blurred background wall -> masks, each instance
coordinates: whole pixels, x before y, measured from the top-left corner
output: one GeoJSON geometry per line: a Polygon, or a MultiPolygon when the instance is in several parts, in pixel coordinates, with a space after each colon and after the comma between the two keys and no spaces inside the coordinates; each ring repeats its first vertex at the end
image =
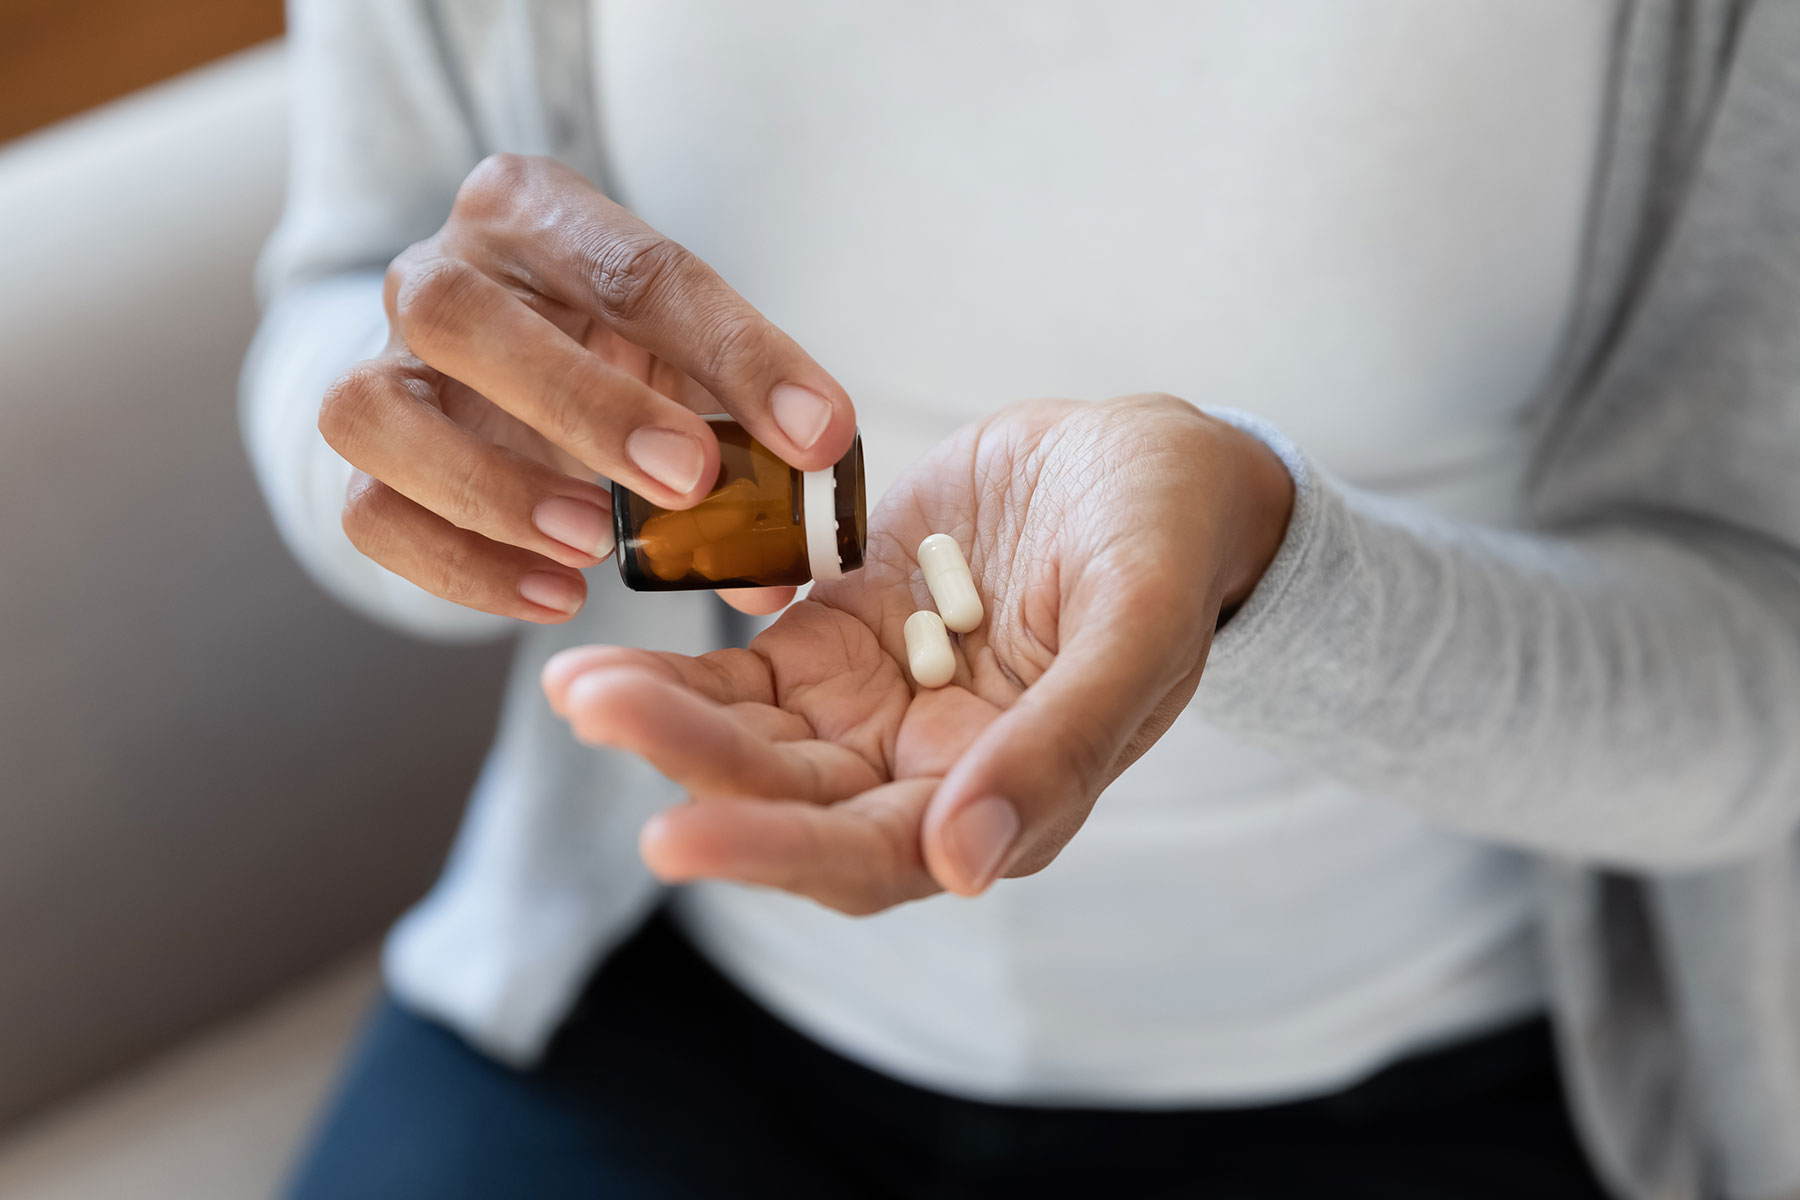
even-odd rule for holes
{"type": "Polygon", "coordinates": [[[0,651],[0,1195],[15,1200],[243,1198],[268,1193],[375,984],[372,950],[383,930],[436,874],[490,735],[508,646],[440,647],[409,641],[350,615],[317,591],[280,546],[245,461],[235,418],[235,376],[256,320],[251,267],[278,214],[285,171],[287,74],[272,0],[0,0],[0,136],[33,130],[0,145],[0,651]],[[143,91],[135,85],[211,60],[143,91]]]}
{"type": "Polygon", "coordinates": [[[4,141],[279,34],[283,25],[281,0],[0,0],[0,141],[4,141]]]}

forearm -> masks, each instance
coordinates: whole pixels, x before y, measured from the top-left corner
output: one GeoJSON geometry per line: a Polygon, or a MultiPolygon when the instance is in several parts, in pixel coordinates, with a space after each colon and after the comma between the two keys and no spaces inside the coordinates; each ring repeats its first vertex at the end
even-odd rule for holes
{"type": "Polygon", "coordinates": [[[1259,587],[1215,643],[1196,701],[1207,718],[1246,739],[1304,760],[1371,793],[1413,805],[1458,828],[1544,850],[1638,865],[1682,866],[1748,854],[1792,829],[1800,803],[1800,652],[1800,569],[1779,550],[1708,526],[1608,526],[1557,535],[1473,528],[1318,478],[1286,447],[1300,488],[1287,539],[1259,587]]]}

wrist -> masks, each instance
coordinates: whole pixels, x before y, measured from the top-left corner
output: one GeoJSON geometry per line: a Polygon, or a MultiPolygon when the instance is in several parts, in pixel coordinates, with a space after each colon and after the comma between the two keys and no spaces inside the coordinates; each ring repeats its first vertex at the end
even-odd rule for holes
{"type": "Polygon", "coordinates": [[[1230,425],[1224,426],[1237,470],[1231,473],[1235,485],[1228,508],[1231,523],[1221,566],[1219,625],[1227,621],[1254,591],[1284,542],[1294,505],[1295,489],[1291,473],[1276,452],[1254,434],[1230,425]]]}

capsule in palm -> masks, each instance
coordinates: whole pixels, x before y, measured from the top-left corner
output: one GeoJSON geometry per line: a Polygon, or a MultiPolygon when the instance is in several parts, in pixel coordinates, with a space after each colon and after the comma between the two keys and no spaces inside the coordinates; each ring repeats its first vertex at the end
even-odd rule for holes
{"type": "Polygon", "coordinates": [[[954,675],[956,666],[955,656],[943,621],[936,612],[921,610],[913,613],[906,621],[903,630],[910,673],[921,687],[938,688],[948,683],[954,675]]]}
{"type": "Polygon", "coordinates": [[[982,602],[966,560],[957,541],[947,534],[934,533],[923,540],[918,549],[917,559],[936,608],[946,628],[957,633],[969,633],[980,625],[983,614],[982,602]]]}

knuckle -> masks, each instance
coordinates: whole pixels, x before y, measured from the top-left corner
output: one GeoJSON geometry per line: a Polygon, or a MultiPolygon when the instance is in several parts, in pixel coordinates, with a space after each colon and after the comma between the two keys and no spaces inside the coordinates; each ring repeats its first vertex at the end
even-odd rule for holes
{"type": "Polygon", "coordinates": [[[540,160],[533,157],[509,152],[490,154],[470,172],[459,189],[452,208],[453,220],[484,222],[494,219],[513,209],[522,194],[531,189],[540,167],[540,160]]]}
{"type": "Polygon", "coordinates": [[[604,316],[615,322],[629,325],[643,320],[655,310],[660,299],[685,269],[691,257],[683,247],[661,235],[633,233],[627,234],[611,233],[591,248],[589,269],[592,293],[604,316]]]}
{"type": "Polygon", "coordinates": [[[321,401],[317,426],[328,444],[347,457],[362,432],[372,421],[389,385],[385,372],[379,364],[371,361],[357,364],[330,385],[321,401]]]}
{"type": "Polygon", "coordinates": [[[384,297],[391,316],[396,305],[396,298],[409,276],[417,272],[422,264],[440,255],[435,239],[428,239],[412,244],[391,260],[384,274],[384,297]]]}
{"type": "Polygon", "coordinates": [[[340,518],[341,527],[352,545],[367,557],[378,559],[381,549],[382,510],[381,483],[366,477],[360,477],[354,480],[347,492],[340,518]]]}
{"type": "Polygon", "coordinates": [[[596,443],[594,424],[602,419],[603,408],[595,402],[596,393],[593,379],[586,364],[578,358],[573,357],[557,366],[547,366],[539,399],[541,417],[533,421],[542,433],[558,446],[577,453],[596,443]]]}
{"type": "Polygon", "coordinates": [[[768,365],[771,356],[766,327],[751,317],[737,313],[727,313],[711,323],[706,347],[696,368],[704,381],[718,381],[761,374],[768,365]]]}
{"type": "Polygon", "coordinates": [[[455,258],[439,257],[422,263],[407,273],[396,291],[396,311],[401,335],[415,350],[438,339],[452,336],[467,323],[481,295],[483,276],[471,265],[455,258]]]}
{"type": "Polygon", "coordinates": [[[478,544],[473,536],[465,533],[450,539],[436,559],[436,567],[428,589],[448,601],[467,607],[478,607],[485,595],[478,544]]]}
{"type": "Polygon", "coordinates": [[[482,454],[470,454],[449,476],[444,517],[463,529],[483,529],[490,525],[498,507],[496,499],[504,484],[501,469],[491,460],[482,454]]]}

